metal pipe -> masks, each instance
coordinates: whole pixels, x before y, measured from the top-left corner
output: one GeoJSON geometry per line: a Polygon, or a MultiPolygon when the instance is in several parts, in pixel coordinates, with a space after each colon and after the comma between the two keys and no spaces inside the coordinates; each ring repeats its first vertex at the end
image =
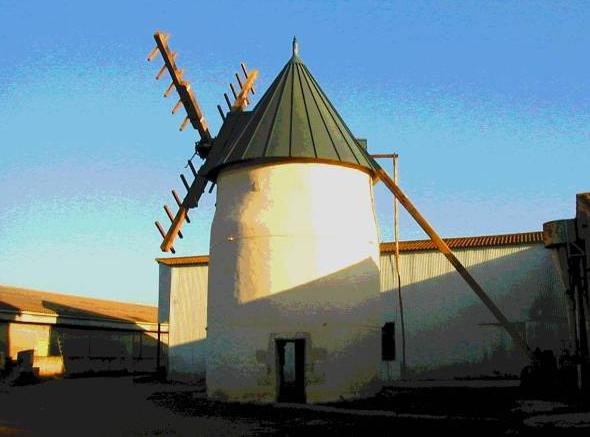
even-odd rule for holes
{"type": "MultiPolygon", "coordinates": [[[[400,318],[402,342],[402,352],[401,375],[402,379],[404,379],[406,375],[406,368],[407,364],[406,359],[406,345],[405,326],[403,301],[401,289],[401,277],[399,257],[399,215],[398,200],[396,196],[394,196],[394,232],[395,252],[396,268],[398,284],[398,297],[400,312],[400,318]]],[[[393,154],[392,158],[393,168],[393,179],[396,184],[398,184],[399,175],[398,168],[398,154],[393,154]]]]}

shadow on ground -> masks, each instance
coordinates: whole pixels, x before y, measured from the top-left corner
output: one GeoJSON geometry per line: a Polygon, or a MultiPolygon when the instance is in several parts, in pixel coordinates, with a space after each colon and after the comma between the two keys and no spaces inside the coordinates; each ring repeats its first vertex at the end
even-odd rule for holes
{"type": "Polygon", "coordinates": [[[102,377],[52,380],[29,386],[13,386],[0,382],[0,435],[83,436],[193,436],[326,435],[398,436],[401,431],[470,435],[588,435],[590,420],[590,406],[574,399],[535,399],[524,397],[517,387],[491,388],[440,387],[436,388],[405,388],[390,389],[371,399],[320,405],[269,404],[265,405],[215,402],[205,399],[205,386],[162,382],[153,377],[127,377],[102,377]]]}

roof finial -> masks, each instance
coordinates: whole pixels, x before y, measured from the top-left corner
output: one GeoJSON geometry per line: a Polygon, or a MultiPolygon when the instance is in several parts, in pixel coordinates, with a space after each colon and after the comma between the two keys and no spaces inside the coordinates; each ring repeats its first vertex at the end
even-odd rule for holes
{"type": "Polygon", "coordinates": [[[293,37],[292,48],[293,52],[293,56],[298,56],[299,54],[299,46],[298,42],[296,38],[296,36],[293,37]]]}

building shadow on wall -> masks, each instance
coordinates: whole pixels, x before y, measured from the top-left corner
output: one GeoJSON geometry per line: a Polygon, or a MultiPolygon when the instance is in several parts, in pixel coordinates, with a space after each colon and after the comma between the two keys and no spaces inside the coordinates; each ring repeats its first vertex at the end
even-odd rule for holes
{"type": "MultiPolygon", "coordinates": [[[[434,275],[427,279],[408,283],[409,277],[416,276],[416,271],[427,267],[417,262],[413,265],[402,269],[402,291],[406,329],[408,377],[427,379],[517,377],[524,366],[529,364],[529,358],[514,345],[510,337],[488,309],[455,271],[434,275]]],[[[557,355],[567,349],[571,349],[569,342],[566,294],[548,255],[536,248],[529,248],[518,252],[468,266],[468,270],[527,341],[531,348],[550,349],[557,355]]],[[[384,292],[384,298],[393,309],[393,318],[399,322],[399,302],[396,288],[384,292]]],[[[445,259],[441,256],[440,263],[447,263],[445,259]]]]}
{"type": "MultiPolygon", "coordinates": [[[[263,298],[229,308],[225,314],[243,326],[267,324],[270,328],[269,341],[265,350],[247,351],[258,364],[256,378],[266,384],[273,384],[275,360],[271,333],[278,331],[295,333],[310,330],[305,326],[313,326],[308,366],[310,380],[321,381],[327,379],[326,370],[343,364],[360,360],[381,361],[380,349],[373,346],[380,343],[381,328],[386,321],[399,322],[399,303],[395,298],[397,289],[374,294],[360,288],[355,296],[345,296],[334,284],[354,281],[372,268],[370,259],[312,282],[263,298]],[[334,342],[352,326],[363,326],[363,335],[358,336],[358,343],[365,342],[367,346],[361,347],[353,341],[342,345],[333,356],[316,346],[315,336],[324,336],[334,342]]],[[[503,328],[455,270],[445,273],[446,265],[440,274],[429,272],[430,278],[403,285],[406,332],[408,377],[416,379],[448,379],[515,378],[529,362],[528,356],[515,346],[503,328]]],[[[538,248],[531,248],[467,266],[468,270],[480,283],[500,309],[524,336],[532,348],[551,349],[557,355],[569,346],[565,293],[554,272],[549,256],[539,256],[538,248]]],[[[397,360],[401,359],[401,328],[396,330],[397,360]]],[[[239,385],[240,373],[227,376],[239,385]]],[[[239,343],[241,334],[235,335],[239,343]]]]}
{"type": "Polygon", "coordinates": [[[65,375],[118,374],[156,372],[160,363],[165,361],[165,348],[159,340],[157,332],[146,332],[140,321],[131,317],[122,318],[99,312],[95,312],[45,300],[42,305],[56,314],[56,323],[50,326],[48,348],[48,356],[59,356],[63,357],[65,375]]]}
{"type": "Polygon", "coordinates": [[[246,302],[241,302],[232,290],[214,290],[218,294],[209,300],[208,340],[209,363],[217,368],[213,379],[207,374],[208,387],[219,391],[214,395],[223,399],[225,391],[233,399],[274,401],[278,398],[281,341],[303,341],[306,394],[307,401],[316,402],[337,399],[341,395],[359,397],[373,394],[380,388],[379,377],[381,329],[382,320],[380,308],[379,270],[373,258],[367,258],[343,269],[307,283],[246,302]]]}
{"type": "Polygon", "coordinates": [[[167,372],[167,379],[174,381],[192,384],[204,384],[206,379],[206,350],[207,344],[206,340],[194,340],[168,346],[167,364],[166,362],[167,372]]]}

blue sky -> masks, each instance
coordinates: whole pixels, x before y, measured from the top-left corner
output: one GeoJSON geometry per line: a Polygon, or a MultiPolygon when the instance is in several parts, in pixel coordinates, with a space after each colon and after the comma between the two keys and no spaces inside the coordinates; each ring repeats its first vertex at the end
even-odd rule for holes
{"type": "MultiPolygon", "coordinates": [[[[157,28],[172,33],[171,45],[179,54],[178,62],[195,88],[214,133],[221,123],[215,107],[242,60],[261,71],[258,98],[290,56],[293,34],[300,40],[302,58],[355,134],[368,139],[371,153],[399,152],[402,187],[443,236],[457,236],[540,230],[544,221],[574,216],[575,193],[590,190],[590,5],[586,2],[132,2],[30,2],[0,1],[0,283],[113,299],[157,303],[157,266],[160,238],[152,223],[156,218],[165,223],[162,203],[171,203],[169,189],[182,187],[178,175],[191,153],[196,131],[177,132],[182,117],[169,115],[173,100],[161,98],[168,81],[154,81],[160,62],[148,64],[145,59],[153,44],[152,34],[157,28]]],[[[207,254],[214,201],[212,194],[201,203],[176,250],[178,255],[207,254]]],[[[391,239],[391,199],[382,186],[376,188],[377,207],[383,239],[391,239]]],[[[401,215],[401,239],[425,238],[408,216],[401,215]]]]}

